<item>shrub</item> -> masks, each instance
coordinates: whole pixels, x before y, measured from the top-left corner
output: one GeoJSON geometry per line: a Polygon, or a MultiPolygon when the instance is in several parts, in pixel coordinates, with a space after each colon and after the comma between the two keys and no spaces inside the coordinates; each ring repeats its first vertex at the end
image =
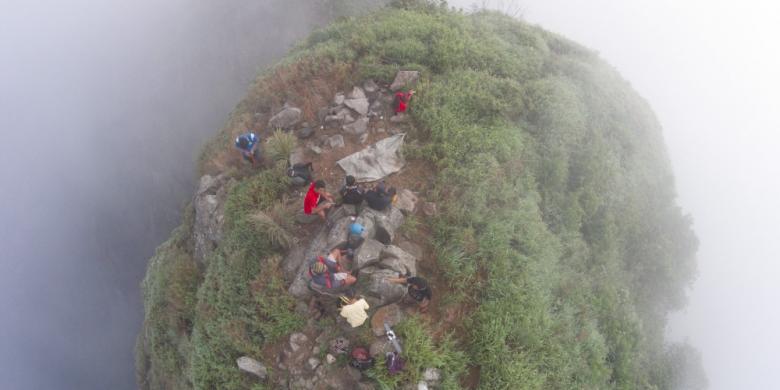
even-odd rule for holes
{"type": "Polygon", "coordinates": [[[290,155],[297,145],[297,139],[293,133],[277,129],[274,132],[273,136],[268,139],[266,143],[266,151],[269,157],[274,161],[281,161],[279,160],[287,161],[290,155]]]}

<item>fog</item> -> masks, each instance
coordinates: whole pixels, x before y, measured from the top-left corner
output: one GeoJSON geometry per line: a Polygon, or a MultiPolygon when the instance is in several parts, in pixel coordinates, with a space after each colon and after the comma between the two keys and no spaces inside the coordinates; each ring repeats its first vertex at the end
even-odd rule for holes
{"type": "Polygon", "coordinates": [[[0,238],[0,389],[135,389],[133,348],[143,317],[139,287],[148,258],[179,221],[181,206],[190,198],[195,177],[194,161],[201,143],[218,129],[254,77],[257,67],[274,61],[289,49],[289,45],[329,15],[315,11],[314,2],[301,0],[168,1],[4,0],[0,4],[0,238]]]}
{"type": "MultiPolygon", "coordinates": [[[[780,152],[780,95],[780,54],[776,40],[780,35],[780,6],[777,2],[756,0],[741,1],[667,0],[640,1],[594,0],[589,1],[539,0],[509,1],[493,0],[487,4],[512,12],[519,10],[524,19],[566,36],[600,52],[651,104],[664,128],[664,136],[669,149],[681,205],[694,218],[694,228],[700,240],[698,257],[699,275],[690,293],[689,306],[685,311],[671,316],[668,334],[671,340],[687,340],[701,352],[711,389],[767,389],[780,387],[776,372],[780,365],[777,354],[780,349],[780,263],[780,242],[777,238],[780,215],[780,152]]],[[[475,1],[450,1],[464,8],[475,1]]]]}

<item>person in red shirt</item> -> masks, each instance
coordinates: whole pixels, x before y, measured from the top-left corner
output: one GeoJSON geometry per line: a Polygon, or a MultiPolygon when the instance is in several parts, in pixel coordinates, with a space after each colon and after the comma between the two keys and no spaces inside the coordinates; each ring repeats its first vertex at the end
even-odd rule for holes
{"type": "Polygon", "coordinates": [[[415,92],[414,90],[409,90],[411,91],[405,92],[400,91],[395,95],[397,104],[395,110],[395,114],[405,113],[407,109],[407,105],[415,92]]]}
{"type": "Polygon", "coordinates": [[[319,215],[325,222],[326,218],[326,211],[334,205],[333,196],[325,190],[326,185],[323,180],[319,180],[311,184],[308,191],[304,199],[304,213],[308,215],[315,214],[319,215]]]}

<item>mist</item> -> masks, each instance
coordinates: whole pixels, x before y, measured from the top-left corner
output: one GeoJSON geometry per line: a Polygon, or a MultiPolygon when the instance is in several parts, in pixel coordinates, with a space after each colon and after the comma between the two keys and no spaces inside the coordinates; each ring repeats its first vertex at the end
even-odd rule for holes
{"type": "Polygon", "coordinates": [[[0,4],[0,178],[0,309],[4,315],[0,331],[0,387],[8,389],[135,389],[133,347],[143,319],[140,287],[148,258],[180,221],[180,209],[190,199],[195,181],[195,159],[202,143],[219,128],[261,67],[274,62],[298,39],[330,17],[311,1],[199,1],[28,1],[6,0],[0,4]]]}
{"type": "Polygon", "coordinates": [[[699,274],[690,291],[688,309],[672,315],[667,333],[670,341],[687,341],[700,351],[711,389],[767,389],[780,387],[776,374],[780,344],[780,313],[777,309],[780,298],[780,241],[775,237],[778,232],[780,188],[780,143],[778,109],[780,105],[780,57],[775,40],[780,34],[777,22],[780,8],[776,2],[753,0],[739,2],[691,0],[631,1],[496,0],[492,1],[450,1],[455,5],[468,8],[475,3],[509,12],[596,50],[625,77],[650,103],[662,124],[675,176],[681,207],[692,216],[700,244],[698,255],[699,274]]]}

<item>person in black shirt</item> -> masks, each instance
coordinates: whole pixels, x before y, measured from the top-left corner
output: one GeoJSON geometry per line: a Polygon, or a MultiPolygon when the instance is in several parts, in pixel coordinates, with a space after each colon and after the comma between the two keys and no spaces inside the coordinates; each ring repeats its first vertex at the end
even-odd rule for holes
{"type": "Polygon", "coordinates": [[[346,178],[346,185],[340,190],[340,194],[342,198],[342,203],[346,204],[355,205],[360,205],[363,201],[364,197],[364,193],[363,189],[358,186],[354,176],[348,175],[346,178]]]}
{"type": "Polygon", "coordinates": [[[426,279],[420,277],[404,276],[405,277],[393,278],[388,278],[384,280],[392,283],[405,285],[408,286],[407,295],[412,300],[418,305],[420,312],[425,313],[432,298],[432,292],[426,279]]]}
{"type": "Polygon", "coordinates": [[[396,194],[396,190],[393,186],[386,191],[384,182],[380,182],[373,188],[365,193],[365,198],[368,206],[377,211],[383,211],[391,204],[396,194]]]}

